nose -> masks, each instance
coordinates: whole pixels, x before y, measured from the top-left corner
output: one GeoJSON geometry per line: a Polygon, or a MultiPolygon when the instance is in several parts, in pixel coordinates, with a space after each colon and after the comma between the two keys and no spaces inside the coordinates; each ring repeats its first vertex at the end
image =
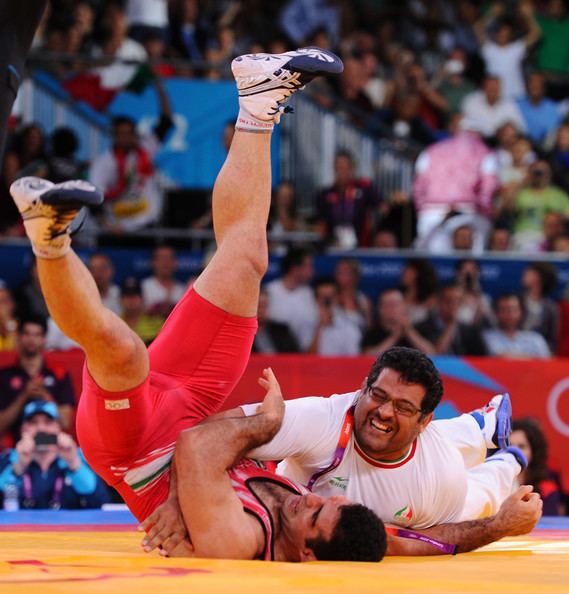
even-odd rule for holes
{"type": "Polygon", "coordinates": [[[395,413],[394,404],[392,399],[382,404],[377,407],[381,417],[384,418],[389,418],[394,417],[395,413]]]}
{"type": "Polygon", "coordinates": [[[313,493],[310,493],[305,496],[305,503],[306,507],[310,508],[317,507],[321,505],[322,499],[322,497],[313,493]]]}
{"type": "Polygon", "coordinates": [[[349,499],[343,496],[334,496],[330,497],[330,501],[335,504],[338,505],[346,505],[351,503],[349,499]]]}

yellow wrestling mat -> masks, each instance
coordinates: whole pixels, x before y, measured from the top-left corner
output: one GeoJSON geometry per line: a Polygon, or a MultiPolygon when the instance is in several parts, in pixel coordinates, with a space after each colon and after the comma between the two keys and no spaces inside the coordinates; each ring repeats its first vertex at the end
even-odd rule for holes
{"type": "Polygon", "coordinates": [[[286,564],[282,563],[165,559],[156,554],[144,555],[139,546],[141,535],[133,531],[49,531],[51,526],[41,526],[39,531],[7,531],[5,525],[0,535],[0,594],[82,594],[86,593],[187,594],[232,594],[236,593],[261,594],[286,592],[303,593],[372,593],[392,591],[398,593],[462,593],[501,594],[530,592],[567,594],[569,590],[569,532],[538,530],[535,536],[506,539],[473,553],[452,557],[388,558],[380,564],[335,563],[286,564]]]}

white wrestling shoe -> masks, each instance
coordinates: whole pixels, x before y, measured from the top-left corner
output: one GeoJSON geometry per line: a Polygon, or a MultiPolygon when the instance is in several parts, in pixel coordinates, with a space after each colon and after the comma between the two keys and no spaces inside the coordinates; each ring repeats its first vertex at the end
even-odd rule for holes
{"type": "Polygon", "coordinates": [[[101,204],[104,198],[102,192],[90,183],[80,180],[69,181],[58,184],[37,177],[25,177],[19,179],[11,185],[10,192],[22,216],[26,232],[32,244],[33,250],[37,256],[50,259],[61,257],[70,250],[70,240],[71,224],[83,206],[96,206],[101,204]]]}
{"type": "Polygon", "coordinates": [[[240,129],[270,131],[275,123],[279,123],[281,114],[287,109],[283,106],[295,92],[304,88],[307,83],[317,76],[342,73],[344,66],[340,58],[331,52],[318,48],[303,48],[281,54],[268,54],[264,53],[243,55],[234,59],[231,66],[239,94],[240,112],[236,127],[240,129]]]}

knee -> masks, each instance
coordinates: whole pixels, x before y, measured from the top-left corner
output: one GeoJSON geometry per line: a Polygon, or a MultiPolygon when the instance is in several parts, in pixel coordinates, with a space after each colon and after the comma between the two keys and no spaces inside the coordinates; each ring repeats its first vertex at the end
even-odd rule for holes
{"type": "Polygon", "coordinates": [[[117,369],[124,369],[129,367],[136,363],[141,356],[144,356],[145,347],[140,338],[131,331],[125,324],[125,328],[119,328],[115,326],[110,328],[105,328],[103,324],[96,341],[97,349],[99,357],[107,360],[109,365],[117,369]]]}
{"type": "Polygon", "coordinates": [[[255,274],[261,279],[267,272],[269,260],[268,253],[268,248],[266,238],[261,241],[259,241],[256,247],[249,256],[249,262],[255,274]]]}

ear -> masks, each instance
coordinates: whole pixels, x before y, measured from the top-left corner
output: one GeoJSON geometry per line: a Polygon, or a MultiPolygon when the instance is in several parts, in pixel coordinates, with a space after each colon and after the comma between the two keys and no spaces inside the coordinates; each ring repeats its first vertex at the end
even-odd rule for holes
{"type": "Polygon", "coordinates": [[[363,380],[361,385],[360,387],[363,393],[364,390],[365,392],[366,386],[367,388],[367,383],[368,377],[366,376],[363,380]]]}
{"type": "Polygon", "coordinates": [[[422,433],[430,423],[432,421],[433,417],[433,412],[431,412],[422,419],[419,424],[419,432],[422,433]]]}
{"type": "Polygon", "coordinates": [[[306,548],[300,552],[300,561],[303,562],[312,561],[316,561],[317,559],[316,555],[315,555],[313,550],[310,548],[306,548]]]}

